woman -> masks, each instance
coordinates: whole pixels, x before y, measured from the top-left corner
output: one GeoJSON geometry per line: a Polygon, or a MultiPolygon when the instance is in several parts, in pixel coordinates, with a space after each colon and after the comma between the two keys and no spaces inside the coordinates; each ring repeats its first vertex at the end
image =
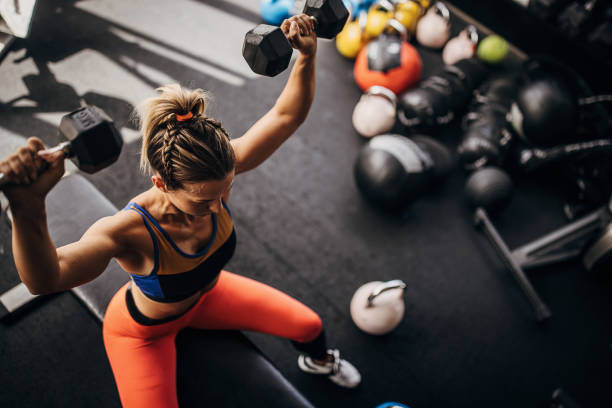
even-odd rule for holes
{"type": "Polygon", "coordinates": [[[139,109],[143,139],[141,167],[151,171],[153,187],[133,198],[123,211],[95,222],[77,242],[56,249],[48,235],[43,199],[64,173],[62,152],[48,153],[39,139],[31,138],[26,146],[0,164],[0,170],[16,185],[6,190],[13,214],[13,248],[16,265],[21,279],[33,293],[49,293],[68,289],[92,280],[102,272],[114,257],[132,279],[114,295],[106,312],[103,329],[104,342],[122,403],[126,407],[177,407],[175,337],[181,328],[252,330],[289,338],[301,353],[297,363],[304,372],[326,375],[341,387],[355,387],[360,381],[360,375],[352,365],[339,357],[338,350],[327,350],[321,319],[315,312],[291,297],[264,284],[221,270],[235,252],[236,236],[227,203],[235,175],[252,169],[269,157],[305,120],[314,96],[316,41],[313,23],[306,15],[300,15],[284,21],[281,28],[291,43],[300,53],[284,89],[273,108],[240,138],[231,140],[219,122],[205,116],[206,94],[200,90],[187,90],[173,84],[159,89],[161,94],[144,102],[139,109]]]}

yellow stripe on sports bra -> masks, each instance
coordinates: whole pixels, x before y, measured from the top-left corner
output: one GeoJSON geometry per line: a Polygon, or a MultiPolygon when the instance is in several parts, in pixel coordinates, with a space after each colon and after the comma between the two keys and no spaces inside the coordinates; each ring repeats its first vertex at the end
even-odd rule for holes
{"type": "Polygon", "coordinates": [[[168,234],[146,210],[132,205],[130,208],[144,215],[145,222],[149,223],[150,227],[149,230],[154,234],[157,239],[158,245],[158,264],[157,275],[168,275],[179,274],[193,269],[206,260],[220,248],[227,240],[231,235],[233,231],[233,221],[229,212],[225,205],[218,214],[213,214],[213,235],[209,243],[209,247],[199,256],[196,254],[187,254],[179,249],[168,234]]]}

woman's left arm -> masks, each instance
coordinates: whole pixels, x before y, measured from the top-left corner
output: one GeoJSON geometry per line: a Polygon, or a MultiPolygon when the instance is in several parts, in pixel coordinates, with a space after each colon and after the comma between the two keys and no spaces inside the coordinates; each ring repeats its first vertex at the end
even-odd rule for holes
{"type": "Polygon", "coordinates": [[[300,54],[291,71],[288,81],[273,107],[242,136],[231,141],[236,157],[236,174],[250,170],[256,167],[264,161],[286,140],[291,136],[304,121],[307,116],[314,98],[315,88],[315,69],[317,40],[312,20],[307,16],[303,14],[284,21],[281,28],[293,47],[299,50],[300,54]]]}

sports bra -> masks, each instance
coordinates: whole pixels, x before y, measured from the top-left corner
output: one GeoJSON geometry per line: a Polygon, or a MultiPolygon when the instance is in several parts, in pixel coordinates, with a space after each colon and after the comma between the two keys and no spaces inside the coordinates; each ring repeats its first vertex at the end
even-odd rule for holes
{"type": "Polygon", "coordinates": [[[135,202],[131,202],[123,209],[137,211],[142,217],[144,223],[152,238],[154,249],[154,266],[149,275],[142,275],[130,274],[132,280],[147,297],[155,301],[168,303],[180,301],[188,298],[215,280],[224,266],[229,262],[235,250],[236,244],[236,236],[230,211],[224,201],[222,210],[217,214],[211,214],[213,223],[213,232],[210,240],[203,250],[195,254],[188,254],[179,249],[168,233],[164,230],[151,214],[135,202]]]}

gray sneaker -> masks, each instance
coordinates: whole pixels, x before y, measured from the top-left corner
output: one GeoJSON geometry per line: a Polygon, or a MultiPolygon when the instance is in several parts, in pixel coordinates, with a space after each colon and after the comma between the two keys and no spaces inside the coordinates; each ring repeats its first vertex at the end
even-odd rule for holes
{"type": "Polygon", "coordinates": [[[342,387],[349,388],[354,388],[360,383],[361,379],[360,373],[358,371],[352,364],[345,360],[340,358],[339,350],[335,349],[331,350],[328,350],[328,355],[333,356],[333,361],[322,364],[315,363],[311,357],[301,354],[298,358],[298,365],[301,370],[308,373],[320,375],[328,375],[328,378],[333,382],[342,387]]]}

